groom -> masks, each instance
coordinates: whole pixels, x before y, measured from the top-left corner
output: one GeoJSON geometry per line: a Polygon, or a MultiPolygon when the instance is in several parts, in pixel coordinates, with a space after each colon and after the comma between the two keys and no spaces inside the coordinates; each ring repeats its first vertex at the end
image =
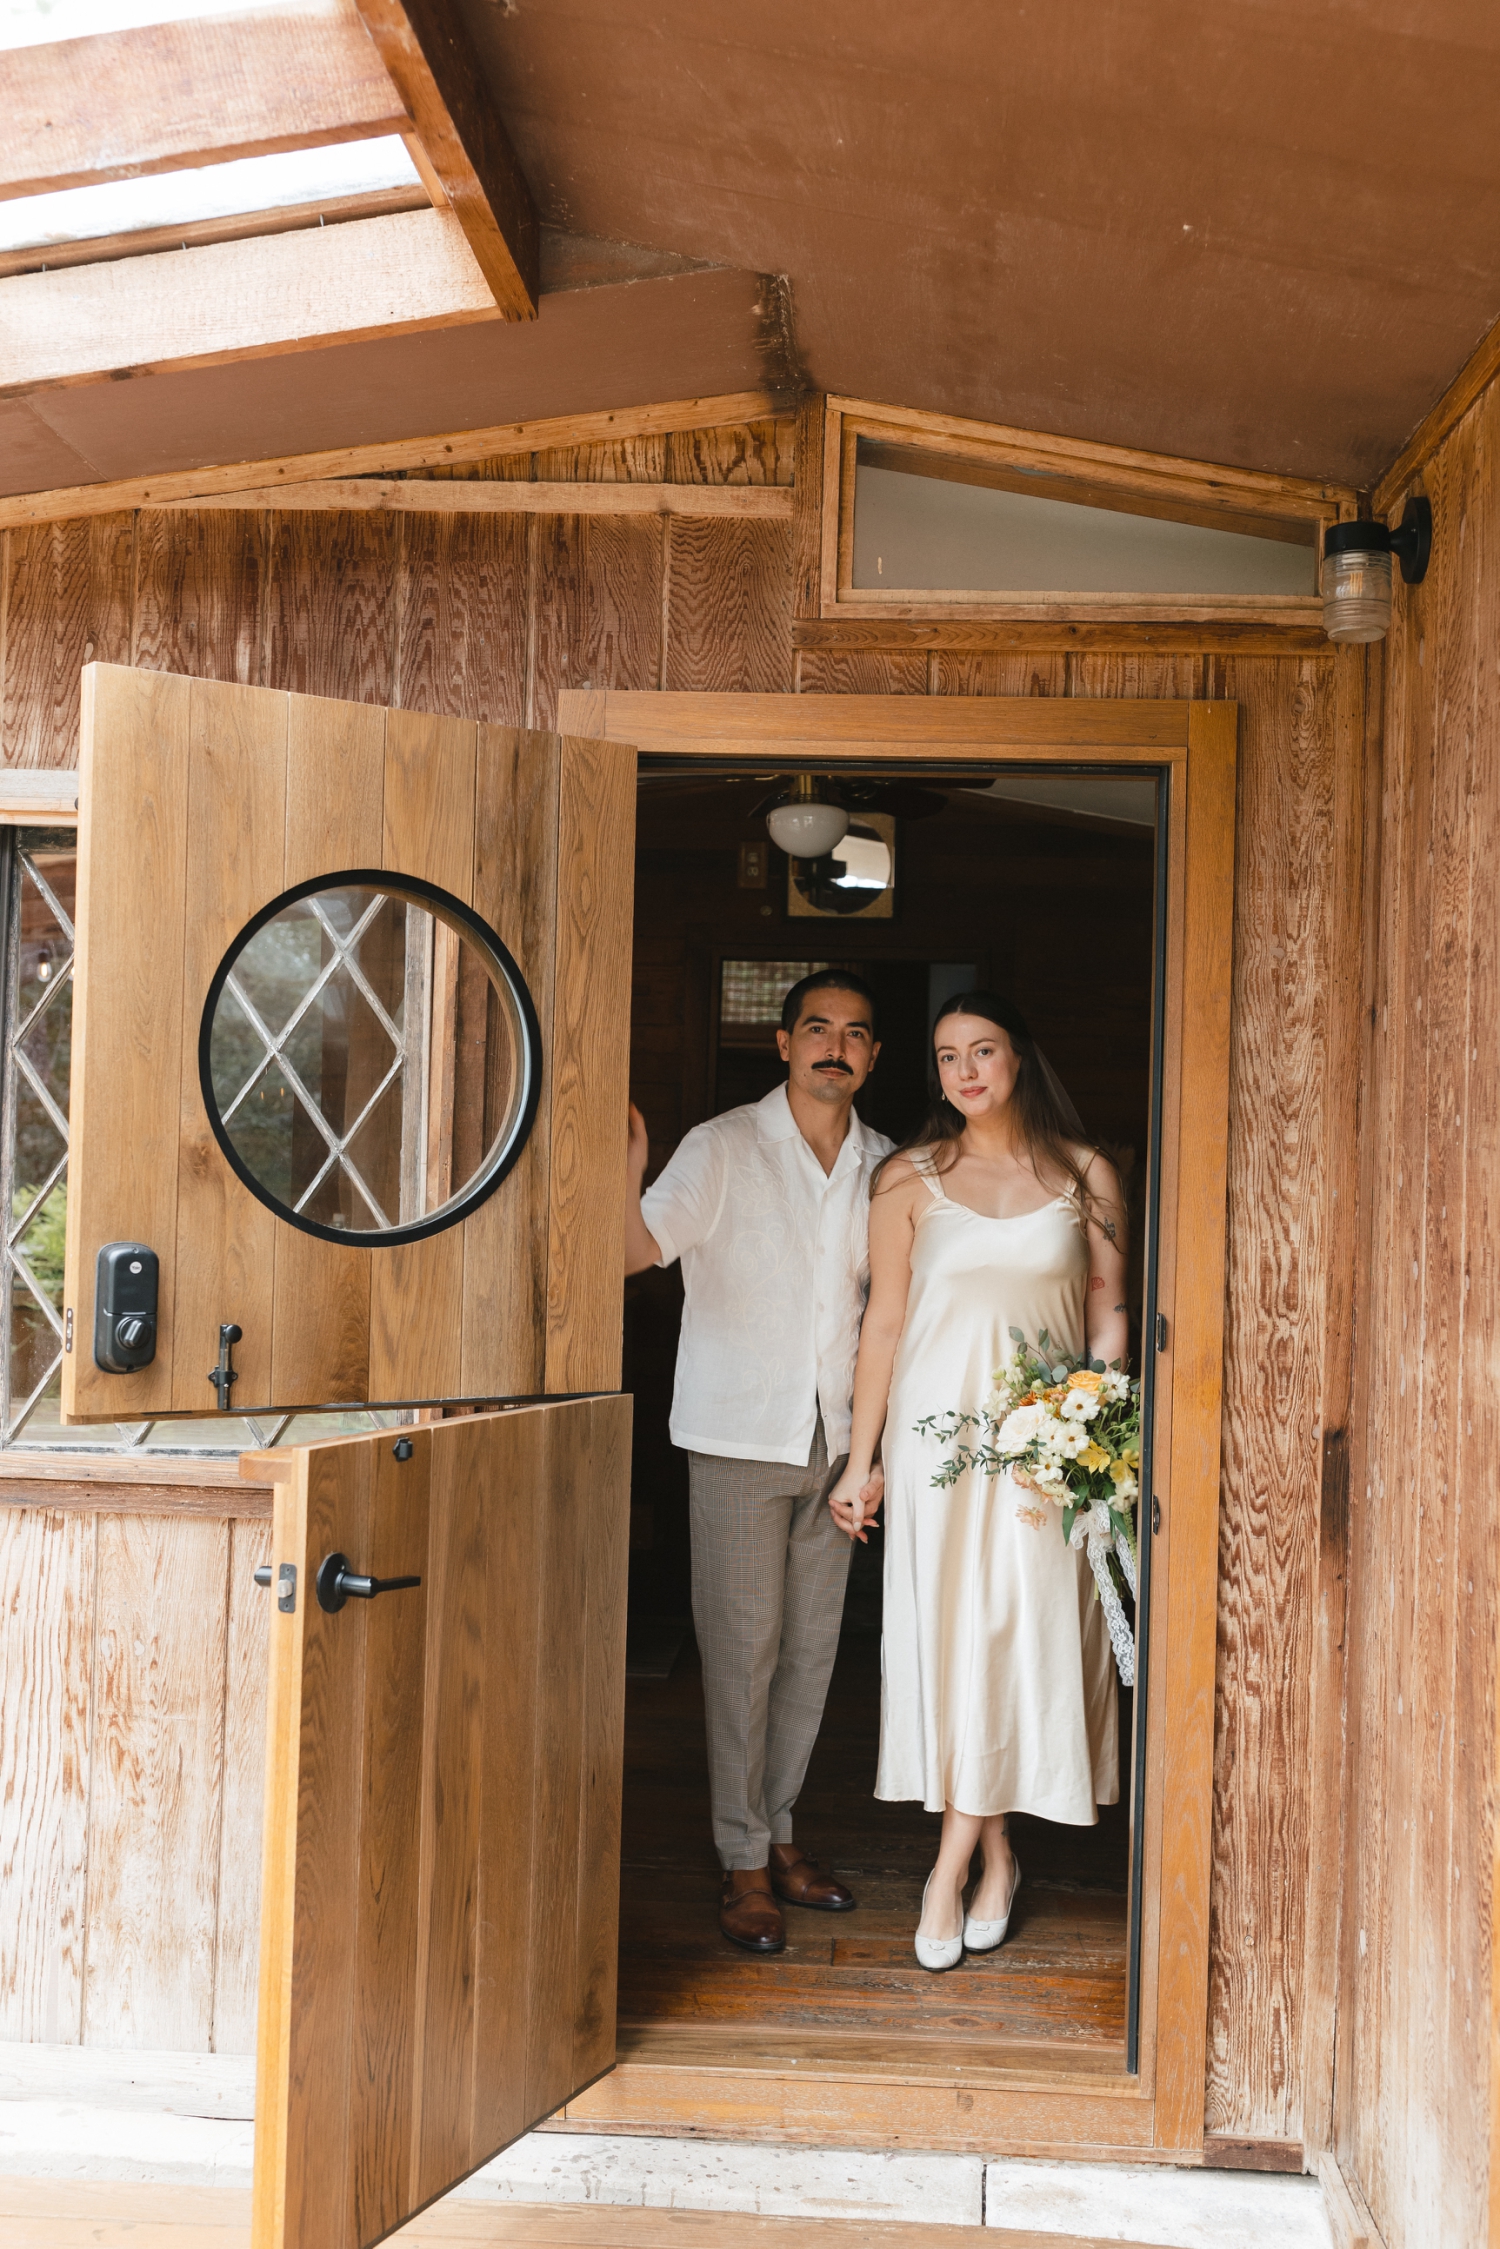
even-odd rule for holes
{"type": "Polygon", "coordinates": [[[626,1272],[682,1260],[685,1296],[670,1432],[689,1457],[693,1616],[703,1667],[714,1835],[723,1870],[719,1927],[730,1941],[759,1954],[784,1949],[781,1901],[832,1912],[852,1909],[856,1900],[793,1843],[792,1814],[819,1727],[838,1640],[851,1547],[823,1502],[847,1455],[854,1367],[868,1282],[867,1226],[870,1174],[892,1143],[862,1124],[852,1106],[878,1055],[874,995],[856,974],[829,969],[805,978],[787,993],[776,1042],[789,1077],[763,1100],[711,1119],[686,1135],[653,1187],[640,1194],[648,1155],[645,1123],[632,1106],[626,1229],[626,1272]]]}

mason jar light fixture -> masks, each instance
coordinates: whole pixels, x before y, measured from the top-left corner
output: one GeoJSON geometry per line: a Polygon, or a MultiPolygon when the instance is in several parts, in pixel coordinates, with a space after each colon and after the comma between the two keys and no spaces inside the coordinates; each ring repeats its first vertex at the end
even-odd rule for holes
{"type": "Polygon", "coordinates": [[[1368,643],[1385,637],[1391,621],[1392,555],[1399,560],[1403,582],[1416,585],[1425,577],[1430,554],[1432,525],[1431,503],[1423,496],[1408,498],[1399,528],[1393,530],[1379,521],[1347,521],[1332,525],[1325,531],[1320,576],[1324,628],[1330,640],[1339,643],[1368,643]]]}

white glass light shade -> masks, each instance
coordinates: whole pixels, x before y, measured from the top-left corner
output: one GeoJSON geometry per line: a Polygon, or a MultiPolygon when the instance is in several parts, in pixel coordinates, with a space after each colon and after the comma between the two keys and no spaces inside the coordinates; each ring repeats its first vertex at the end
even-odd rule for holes
{"type": "Polygon", "coordinates": [[[850,816],[842,806],[801,801],[778,806],[767,813],[767,825],[773,842],[791,858],[816,859],[827,855],[847,834],[850,816]]]}
{"type": "Polygon", "coordinates": [[[1392,574],[1390,551],[1351,550],[1323,555],[1320,576],[1324,629],[1331,641],[1343,643],[1368,643],[1384,638],[1391,621],[1392,574]]]}

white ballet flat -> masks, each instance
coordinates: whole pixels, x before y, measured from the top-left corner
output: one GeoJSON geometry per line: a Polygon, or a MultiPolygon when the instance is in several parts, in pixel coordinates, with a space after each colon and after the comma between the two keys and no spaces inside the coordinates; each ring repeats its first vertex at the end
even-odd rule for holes
{"type": "Polygon", "coordinates": [[[971,1952],[986,1952],[998,1948],[1005,1939],[1021,1877],[1019,1862],[1013,1858],[1014,1878],[1005,1916],[999,1920],[985,1921],[966,1915],[961,1940],[964,1948],[971,1952]]]}
{"type": "MultiPolygon", "coordinates": [[[[924,1969],[934,1972],[949,1970],[961,1961],[964,1950],[964,1940],[962,1935],[949,1939],[925,1938],[920,1932],[913,1937],[917,1960],[924,1969]]],[[[924,1887],[922,1909],[925,1914],[926,1899],[932,1876],[924,1887]]]]}

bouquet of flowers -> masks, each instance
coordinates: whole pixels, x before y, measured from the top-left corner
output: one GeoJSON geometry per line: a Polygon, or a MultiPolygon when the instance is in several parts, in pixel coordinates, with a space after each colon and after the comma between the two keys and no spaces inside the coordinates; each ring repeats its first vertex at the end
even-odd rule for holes
{"type": "Polygon", "coordinates": [[[988,1477],[1003,1474],[1058,1507],[1063,1538],[1088,1554],[1123,1684],[1134,1683],[1134,1638],[1120,1598],[1124,1587],[1136,1596],[1138,1559],[1134,1515],[1139,1486],[1140,1438],[1140,1384],[1121,1369],[1056,1351],[1044,1329],[1033,1349],[1020,1329],[1010,1329],[1016,1353],[993,1377],[994,1394],[990,1407],[924,1418],[916,1427],[949,1450],[932,1483],[946,1489],[969,1470],[988,1477]]]}

